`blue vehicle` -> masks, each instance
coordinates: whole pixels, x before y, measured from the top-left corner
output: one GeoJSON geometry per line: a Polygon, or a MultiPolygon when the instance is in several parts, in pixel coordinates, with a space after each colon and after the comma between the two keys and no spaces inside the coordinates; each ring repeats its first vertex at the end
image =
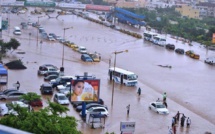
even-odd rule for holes
{"type": "Polygon", "coordinates": [[[81,56],[81,60],[85,61],[86,62],[93,62],[93,59],[87,54],[82,54],[81,56]]]}

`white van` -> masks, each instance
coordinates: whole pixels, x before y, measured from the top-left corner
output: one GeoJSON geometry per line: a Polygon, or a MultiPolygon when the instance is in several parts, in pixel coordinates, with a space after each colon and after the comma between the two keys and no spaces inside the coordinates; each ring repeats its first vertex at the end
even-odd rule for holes
{"type": "Polygon", "coordinates": [[[19,27],[17,26],[15,27],[14,28],[14,32],[12,32],[16,35],[21,35],[21,31],[19,27]]]}

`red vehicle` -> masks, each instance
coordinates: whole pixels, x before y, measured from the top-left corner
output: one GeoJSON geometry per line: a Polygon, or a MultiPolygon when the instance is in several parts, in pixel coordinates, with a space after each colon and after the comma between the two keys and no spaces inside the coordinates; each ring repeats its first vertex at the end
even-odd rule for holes
{"type": "Polygon", "coordinates": [[[41,99],[37,99],[35,100],[30,102],[29,104],[33,107],[37,106],[42,107],[43,105],[42,100],[41,99]]]}
{"type": "Polygon", "coordinates": [[[42,107],[43,105],[42,100],[41,99],[37,99],[33,101],[29,102],[27,100],[23,100],[23,98],[21,101],[32,106],[32,107],[39,106],[37,107],[42,107]]]}

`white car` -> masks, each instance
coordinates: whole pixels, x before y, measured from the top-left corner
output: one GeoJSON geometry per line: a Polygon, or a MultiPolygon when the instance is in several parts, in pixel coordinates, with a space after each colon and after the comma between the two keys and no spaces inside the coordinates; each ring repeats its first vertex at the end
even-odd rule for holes
{"type": "Polygon", "coordinates": [[[18,11],[19,14],[23,14],[26,13],[26,10],[22,10],[18,11]]]}
{"type": "Polygon", "coordinates": [[[71,84],[72,83],[68,82],[67,83],[63,85],[58,85],[57,88],[58,92],[59,91],[63,90],[67,88],[70,88],[71,84]]]}
{"type": "Polygon", "coordinates": [[[209,57],[211,58],[207,58],[205,59],[205,63],[207,63],[213,65],[215,64],[215,57],[209,57]]]}
{"type": "Polygon", "coordinates": [[[86,54],[87,53],[87,49],[83,46],[81,46],[78,48],[78,52],[82,54],[86,54]]]}
{"type": "Polygon", "coordinates": [[[169,111],[168,110],[162,102],[151,102],[149,106],[149,110],[150,109],[154,111],[159,114],[169,114],[169,111]]]}
{"type": "Polygon", "coordinates": [[[19,114],[11,107],[11,105],[16,106],[17,105],[23,108],[28,108],[29,111],[29,107],[31,112],[33,110],[31,106],[27,104],[23,103],[25,102],[19,101],[11,101],[13,102],[2,104],[0,106],[0,116],[5,116],[10,114],[17,115],[19,114]]]}
{"type": "MultiPolygon", "coordinates": [[[[104,107],[91,107],[90,109],[86,110],[86,115],[87,113],[96,114],[101,114],[107,116],[109,116],[109,114],[106,108],[104,107]]],[[[82,112],[80,112],[80,115],[82,115],[82,112]]]]}
{"type": "Polygon", "coordinates": [[[66,98],[65,94],[60,93],[56,93],[54,96],[54,101],[62,105],[69,105],[69,101],[67,97],[66,98]]]}
{"type": "Polygon", "coordinates": [[[49,35],[48,36],[48,40],[51,41],[55,41],[54,37],[49,35]]]}

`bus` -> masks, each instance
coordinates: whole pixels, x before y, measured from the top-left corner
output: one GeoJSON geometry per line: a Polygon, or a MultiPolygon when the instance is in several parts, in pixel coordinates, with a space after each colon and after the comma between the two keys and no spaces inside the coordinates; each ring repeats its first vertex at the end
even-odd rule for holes
{"type": "Polygon", "coordinates": [[[110,67],[112,68],[109,68],[109,73],[108,71],[109,78],[110,80],[114,80],[114,82],[126,85],[127,86],[135,86],[137,84],[137,80],[138,76],[134,73],[120,68],[115,67],[115,71],[114,72],[114,67],[110,67]]]}
{"type": "Polygon", "coordinates": [[[166,41],[165,37],[163,37],[159,35],[155,36],[153,39],[153,43],[160,46],[165,46],[166,45],[166,41]]]}
{"type": "Polygon", "coordinates": [[[155,36],[159,35],[157,33],[146,31],[148,32],[144,32],[144,40],[152,42],[154,37],[155,36]]]}

